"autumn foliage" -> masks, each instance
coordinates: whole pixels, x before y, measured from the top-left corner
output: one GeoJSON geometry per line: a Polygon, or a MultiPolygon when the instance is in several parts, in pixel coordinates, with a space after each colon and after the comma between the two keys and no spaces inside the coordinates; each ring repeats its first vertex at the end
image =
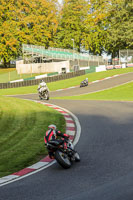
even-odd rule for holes
{"type": "Polygon", "coordinates": [[[74,48],[80,51],[83,47],[91,52],[91,53],[100,55],[103,51],[110,53],[115,57],[118,53],[119,49],[123,49],[128,48],[133,49],[133,42],[132,38],[133,34],[133,1],[131,0],[63,0],[62,5],[59,5],[57,0],[0,0],[0,59],[3,60],[5,67],[11,59],[15,59],[22,54],[22,43],[45,46],[45,48],[51,47],[68,48],[72,49],[74,40],[74,48]]]}
{"type": "Polygon", "coordinates": [[[56,1],[44,0],[10,0],[0,0],[0,58],[4,61],[5,67],[7,62],[14,58],[15,58],[21,54],[21,49],[22,43],[40,45],[48,47],[51,40],[52,40],[54,33],[55,35],[57,24],[57,15],[56,17],[57,8],[56,1]]]}

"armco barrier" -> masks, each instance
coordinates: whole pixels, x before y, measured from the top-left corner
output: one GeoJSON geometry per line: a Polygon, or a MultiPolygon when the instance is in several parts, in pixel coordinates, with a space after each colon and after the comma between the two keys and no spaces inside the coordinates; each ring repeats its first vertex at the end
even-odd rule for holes
{"type": "MultiPolygon", "coordinates": [[[[33,80],[27,80],[19,82],[9,83],[0,83],[0,89],[14,88],[21,87],[36,85],[40,83],[40,79],[35,79],[33,80]]],[[[67,79],[78,76],[85,75],[85,70],[78,70],[80,71],[72,72],[68,73],[55,76],[50,77],[40,78],[43,79],[46,83],[50,82],[54,82],[55,81],[67,79]]]]}

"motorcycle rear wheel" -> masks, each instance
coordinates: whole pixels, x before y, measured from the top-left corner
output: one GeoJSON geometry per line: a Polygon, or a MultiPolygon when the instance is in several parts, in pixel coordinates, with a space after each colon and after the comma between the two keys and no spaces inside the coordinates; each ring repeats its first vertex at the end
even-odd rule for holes
{"type": "Polygon", "coordinates": [[[55,152],[55,158],[60,165],[64,168],[66,169],[70,168],[72,164],[67,154],[58,150],[55,152]]]}

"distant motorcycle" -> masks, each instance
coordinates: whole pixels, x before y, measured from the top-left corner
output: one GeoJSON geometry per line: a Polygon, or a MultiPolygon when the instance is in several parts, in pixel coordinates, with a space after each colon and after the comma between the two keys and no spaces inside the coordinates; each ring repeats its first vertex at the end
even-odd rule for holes
{"type": "MultiPolygon", "coordinates": [[[[56,160],[62,167],[66,169],[71,167],[73,161],[78,162],[80,161],[80,157],[78,153],[72,148],[72,144],[70,140],[67,139],[67,144],[68,142],[67,149],[64,149],[63,145],[62,145],[60,140],[50,141],[46,145],[46,146],[48,150],[48,152],[52,152],[53,156],[56,160]]],[[[65,138],[64,140],[66,140],[65,138]]]]}
{"type": "Polygon", "coordinates": [[[88,86],[88,80],[85,79],[85,80],[80,83],[80,87],[83,87],[88,86]]]}
{"type": "Polygon", "coordinates": [[[39,96],[40,100],[49,100],[49,91],[47,89],[39,91],[39,96]]]}

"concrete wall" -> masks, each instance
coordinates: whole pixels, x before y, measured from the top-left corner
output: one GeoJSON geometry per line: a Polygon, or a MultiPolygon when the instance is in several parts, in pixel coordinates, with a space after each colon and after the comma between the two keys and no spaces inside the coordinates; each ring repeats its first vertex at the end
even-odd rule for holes
{"type": "Polygon", "coordinates": [[[65,68],[67,73],[68,72],[70,71],[69,62],[69,61],[56,62],[48,63],[38,63],[24,64],[24,61],[22,60],[18,61],[16,61],[16,69],[18,74],[38,73],[42,73],[57,72],[61,73],[62,72],[62,68],[65,68]]]}

